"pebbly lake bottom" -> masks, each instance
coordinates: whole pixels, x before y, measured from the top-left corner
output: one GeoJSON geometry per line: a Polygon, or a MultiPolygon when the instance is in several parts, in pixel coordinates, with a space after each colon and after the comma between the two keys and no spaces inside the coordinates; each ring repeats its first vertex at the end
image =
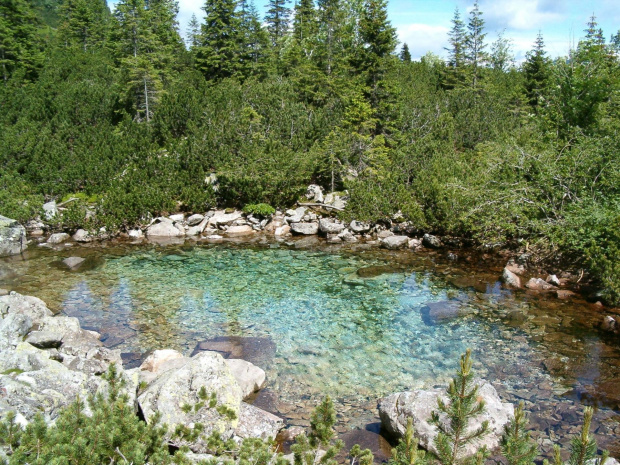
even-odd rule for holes
{"type": "Polygon", "coordinates": [[[301,240],[282,243],[172,245],[168,246],[116,244],[108,246],[37,248],[20,257],[0,260],[0,286],[39,297],[53,310],[79,318],[83,327],[100,331],[105,346],[121,350],[126,365],[135,366],[152,350],[172,347],[189,355],[198,350],[217,350],[225,356],[247,359],[267,371],[268,385],[254,400],[258,406],[286,418],[289,425],[308,426],[313,407],[328,393],[334,400],[338,416],[337,432],[348,442],[360,442],[385,455],[390,448],[378,435],[377,399],[394,392],[445,385],[456,370],[459,357],[467,347],[472,348],[477,375],[493,383],[504,402],[524,402],[530,416],[532,434],[547,455],[555,442],[565,446],[579,429],[583,404],[597,406],[592,430],[601,447],[620,457],[620,343],[597,329],[603,314],[586,302],[504,290],[495,279],[499,272],[483,262],[450,262],[433,253],[393,252],[362,246],[333,247],[301,240]],[[70,255],[87,259],[73,272],[61,263],[70,255]]]}

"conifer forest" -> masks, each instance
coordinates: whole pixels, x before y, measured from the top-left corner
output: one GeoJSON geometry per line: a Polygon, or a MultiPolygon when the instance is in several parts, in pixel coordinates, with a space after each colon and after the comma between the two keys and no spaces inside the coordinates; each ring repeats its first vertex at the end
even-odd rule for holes
{"type": "Polygon", "coordinates": [[[568,56],[550,57],[543,37],[540,33],[523,63],[515,64],[507,37],[488,43],[483,10],[476,2],[470,12],[454,11],[445,60],[430,53],[413,62],[407,44],[400,45],[388,18],[386,0],[300,0],[293,6],[283,0],[269,0],[264,18],[251,0],[206,0],[203,22],[194,17],[182,39],[177,21],[178,5],[174,0],[120,0],[112,10],[104,0],[3,0],[0,6],[0,214],[23,221],[36,216],[45,200],[75,195],[97,206],[96,226],[128,228],[148,215],[265,203],[281,209],[291,206],[312,182],[332,191],[348,191],[350,200],[343,217],[379,221],[400,212],[416,231],[466,238],[473,245],[523,247],[546,260],[562,261],[588,271],[612,302],[620,300],[620,32],[602,31],[593,15],[568,56]],[[215,174],[217,187],[204,180],[215,174]]]}

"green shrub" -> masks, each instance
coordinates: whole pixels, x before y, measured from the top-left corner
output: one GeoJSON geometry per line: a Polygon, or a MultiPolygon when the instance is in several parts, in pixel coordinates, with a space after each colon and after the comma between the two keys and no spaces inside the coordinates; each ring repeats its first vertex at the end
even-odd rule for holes
{"type": "Polygon", "coordinates": [[[247,214],[251,214],[260,217],[268,217],[274,214],[276,210],[268,204],[262,203],[257,204],[248,204],[243,208],[243,212],[247,214]]]}

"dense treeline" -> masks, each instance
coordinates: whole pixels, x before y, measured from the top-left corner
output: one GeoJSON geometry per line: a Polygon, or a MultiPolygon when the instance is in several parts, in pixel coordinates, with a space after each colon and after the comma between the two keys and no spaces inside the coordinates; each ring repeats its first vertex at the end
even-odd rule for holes
{"type": "Polygon", "coordinates": [[[201,211],[214,206],[235,206],[263,202],[279,207],[292,205],[310,182],[319,183],[329,190],[349,190],[350,200],[345,215],[359,219],[386,220],[400,211],[412,232],[430,232],[467,237],[480,244],[505,244],[575,261],[591,270],[611,301],[620,298],[620,32],[607,40],[592,17],[578,45],[568,56],[550,59],[540,34],[522,66],[515,66],[510,40],[501,35],[492,45],[487,42],[483,13],[476,2],[468,15],[454,12],[445,61],[429,53],[415,63],[406,44],[397,50],[396,33],[388,21],[385,0],[299,0],[292,11],[285,0],[269,0],[265,22],[249,0],[205,0],[203,23],[193,17],[184,44],[178,29],[175,0],[121,0],[112,12],[103,0],[7,0],[0,5],[0,164],[0,213],[25,220],[36,215],[43,200],[80,193],[98,208],[89,225],[129,226],[152,214],[176,210],[201,211]]]}

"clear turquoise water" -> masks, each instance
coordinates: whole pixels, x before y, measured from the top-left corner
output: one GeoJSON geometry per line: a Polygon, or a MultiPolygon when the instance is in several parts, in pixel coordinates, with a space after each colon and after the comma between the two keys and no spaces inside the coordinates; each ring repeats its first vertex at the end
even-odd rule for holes
{"type": "MultiPolygon", "coordinates": [[[[526,400],[526,405],[543,417],[558,415],[556,405],[561,404],[574,423],[582,391],[589,385],[620,375],[620,349],[585,323],[584,315],[592,310],[585,304],[541,300],[536,297],[504,291],[487,275],[478,276],[472,269],[438,260],[380,251],[325,250],[272,244],[248,247],[226,245],[157,247],[153,246],[48,250],[34,252],[27,260],[3,262],[10,271],[0,278],[0,286],[39,296],[57,310],[79,317],[84,326],[103,332],[105,344],[137,357],[153,349],[174,348],[190,354],[199,342],[222,336],[271,338],[276,352],[261,360],[269,382],[264,398],[256,400],[295,423],[306,425],[310,409],[324,393],[335,397],[342,428],[359,427],[376,419],[376,400],[388,393],[446,383],[454,371],[459,355],[468,347],[473,347],[478,374],[492,381],[507,401],[526,400]],[[428,304],[451,301],[460,308],[461,316],[436,324],[425,316],[428,304]],[[71,273],[58,264],[64,257],[78,254],[89,259],[81,271],[71,273]],[[363,273],[370,267],[388,267],[387,273],[363,273]],[[548,361],[563,364],[563,372],[548,361]]],[[[620,431],[619,416],[607,407],[600,409],[601,421],[611,422],[599,433],[603,441],[620,431]]],[[[556,424],[548,434],[563,438],[569,432],[556,424]]]]}

